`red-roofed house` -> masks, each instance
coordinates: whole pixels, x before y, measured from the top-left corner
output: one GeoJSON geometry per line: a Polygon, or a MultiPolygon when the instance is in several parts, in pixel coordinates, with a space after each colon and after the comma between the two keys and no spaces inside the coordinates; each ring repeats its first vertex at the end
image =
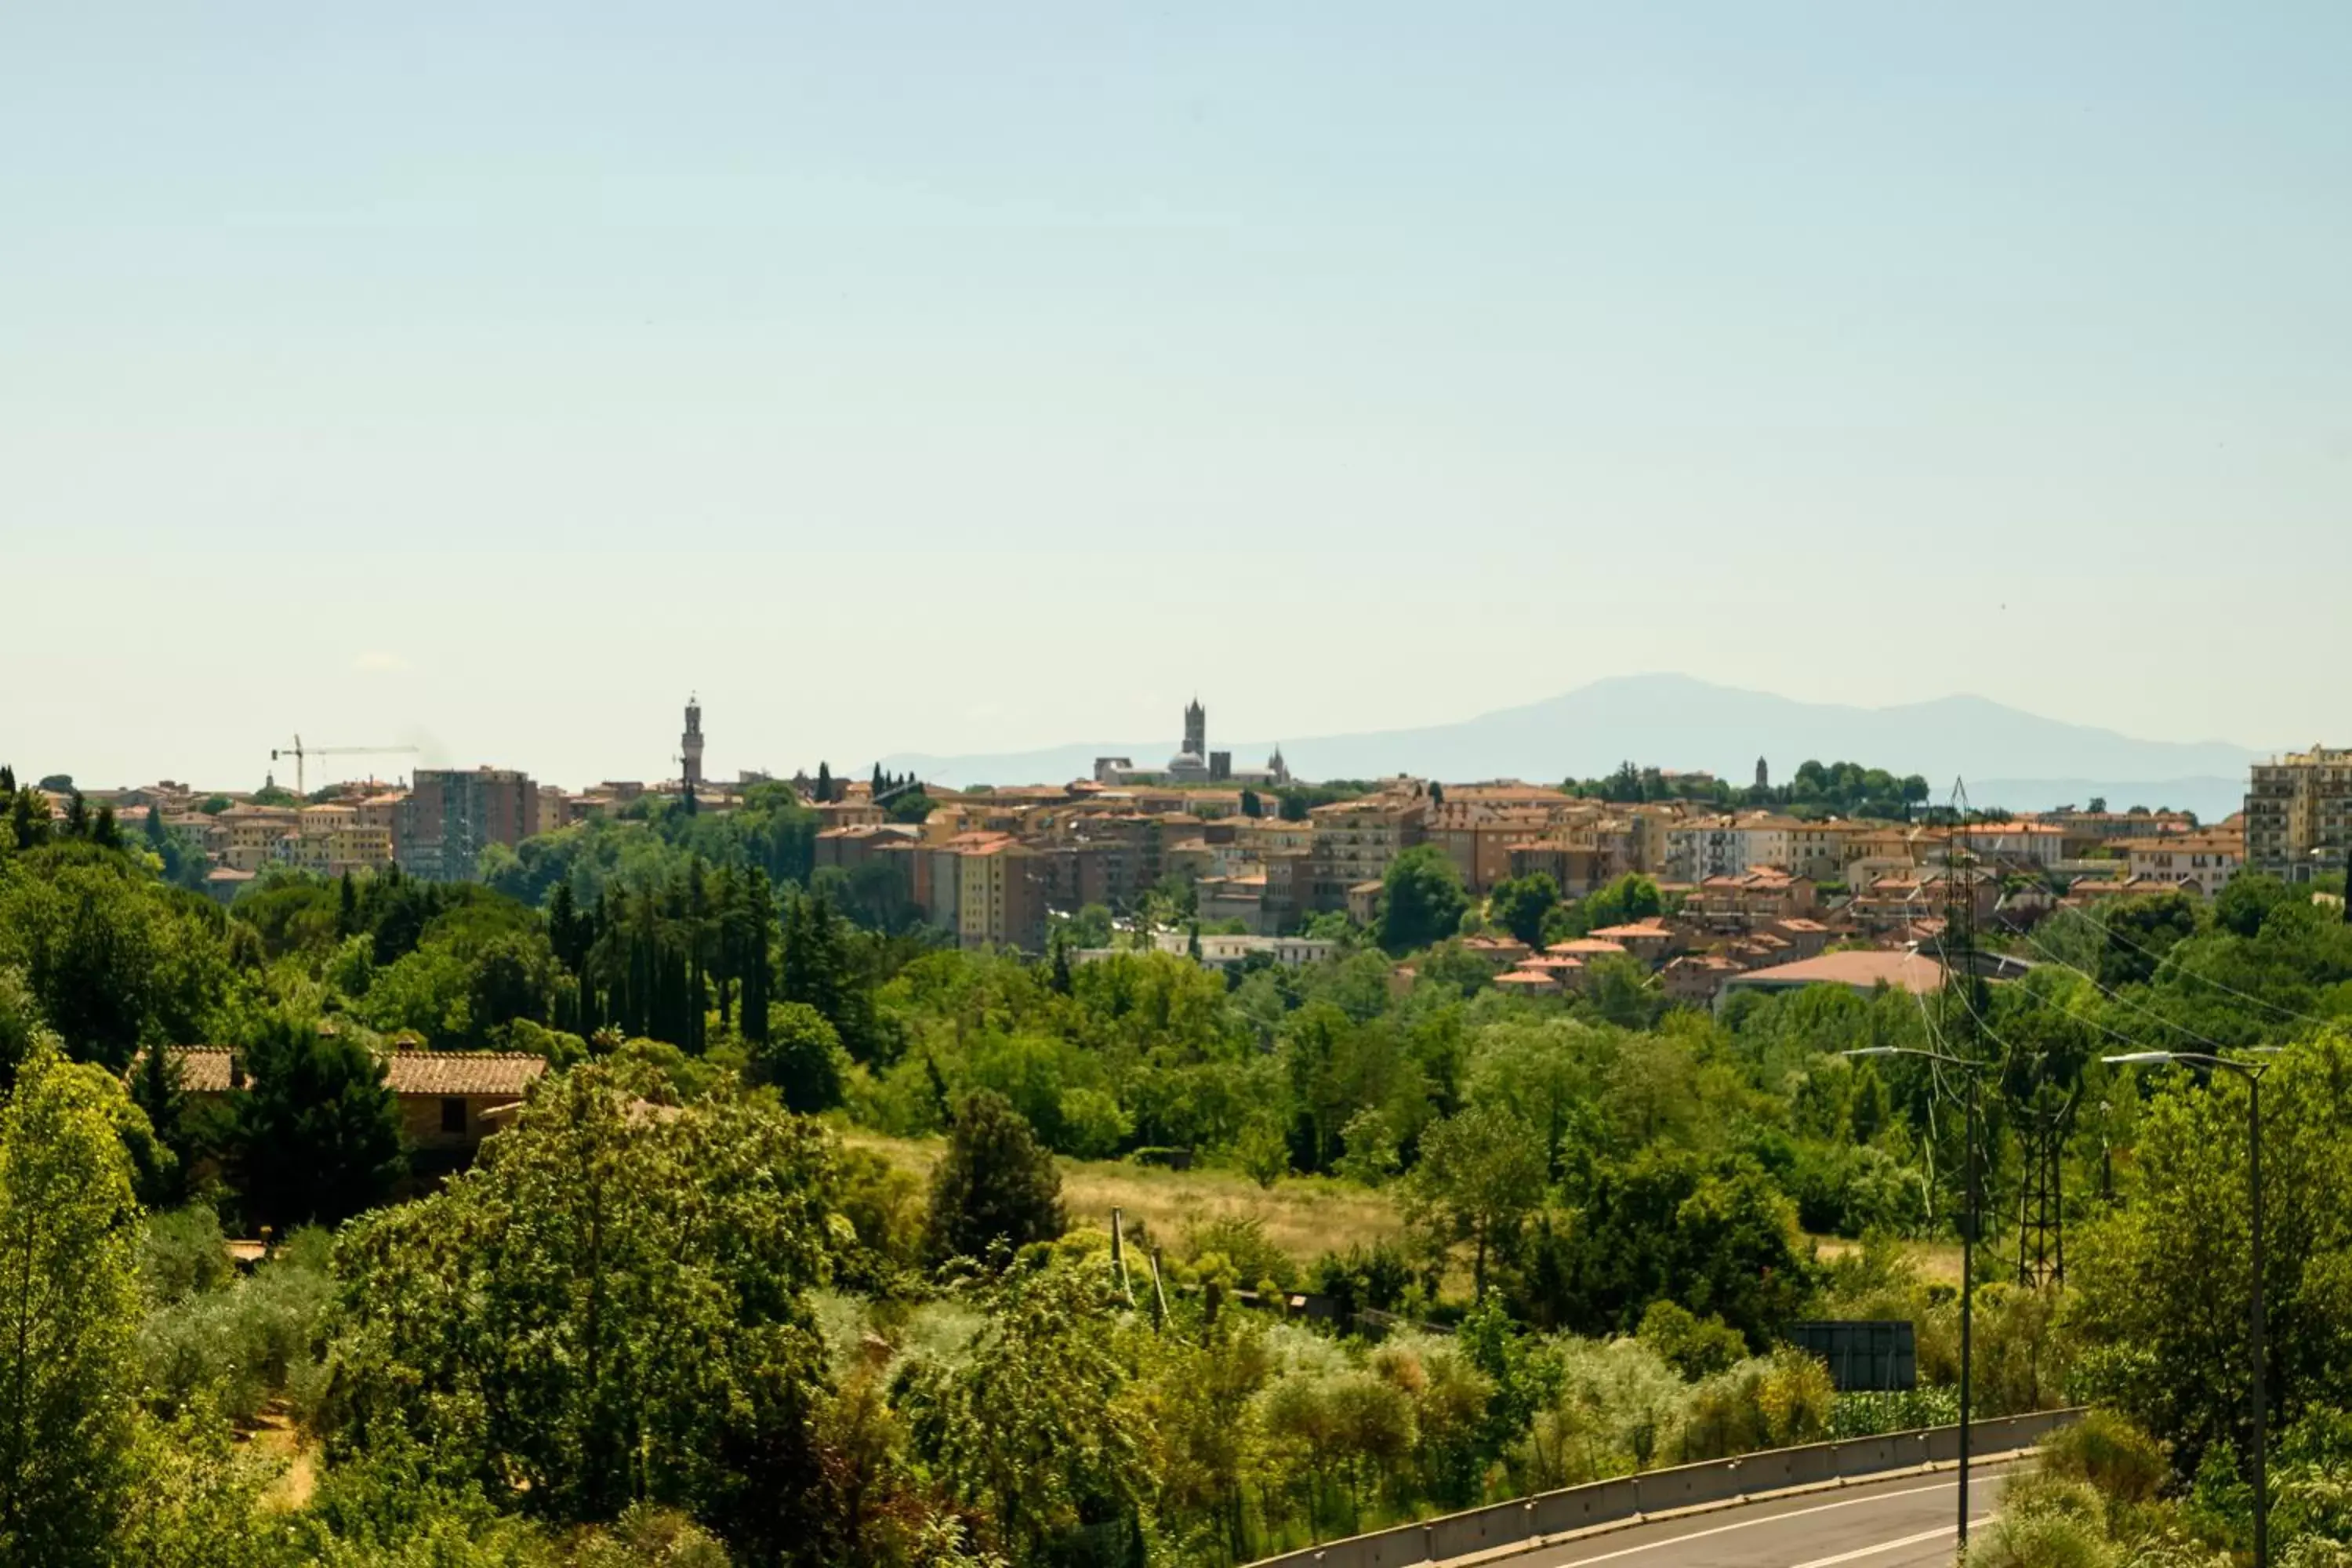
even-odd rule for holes
{"type": "MultiPolygon", "coordinates": [[[[486,1137],[499,1129],[494,1114],[521,1100],[549,1068],[544,1058],[520,1052],[396,1050],[385,1054],[386,1082],[398,1102],[405,1143],[425,1157],[419,1166],[446,1169],[467,1163],[486,1137]]],[[[246,1086],[239,1053],[227,1047],[172,1047],[184,1092],[196,1101],[224,1101],[246,1086]]],[[[128,1072],[133,1079],[142,1069],[142,1060],[135,1058],[128,1072]]]]}

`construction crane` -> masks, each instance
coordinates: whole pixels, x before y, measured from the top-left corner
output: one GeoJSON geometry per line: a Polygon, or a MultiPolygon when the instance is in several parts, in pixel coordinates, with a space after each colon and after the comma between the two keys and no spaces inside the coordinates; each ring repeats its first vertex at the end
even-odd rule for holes
{"type": "Polygon", "coordinates": [[[273,749],[270,754],[273,763],[284,756],[292,756],[298,763],[298,795],[308,797],[306,763],[309,757],[394,754],[414,754],[421,749],[415,746],[373,746],[306,747],[298,732],[289,747],[273,749]]]}

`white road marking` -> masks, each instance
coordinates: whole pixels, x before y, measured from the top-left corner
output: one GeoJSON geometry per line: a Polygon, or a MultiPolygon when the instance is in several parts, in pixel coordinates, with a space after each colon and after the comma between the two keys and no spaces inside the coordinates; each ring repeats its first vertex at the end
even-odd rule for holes
{"type": "MultiPolygon", "coordinates": [[[[1957,1533],[1956,1524],[1948,1524],[1902,1538],[1859,1548],[1795,1565],[1794,1568],[1828,1568],[1886,1552],[1918,1544],[1957,1533]]],[[[1993,1516],[1988,1515],[1970,1521],[1972,1529],[1990,1522],[1993,1516]]]]}
{"type": "Polygon", "coordinates": [[[1956,1489],[1956,1480],[1937,1485],[1906,1489],[1749,1519],[1625,1548],[1595,1556],[1577,1559],[1561,1568],[1580,1568],[1719,1534],[1809,1515],[1916,1495],[1956,1489]]]}

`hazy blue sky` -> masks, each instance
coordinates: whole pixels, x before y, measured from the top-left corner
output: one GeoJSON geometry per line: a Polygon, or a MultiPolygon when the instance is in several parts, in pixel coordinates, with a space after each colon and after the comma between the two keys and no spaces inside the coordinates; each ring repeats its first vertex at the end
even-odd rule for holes
{"type": "Polygon", "coordinates": [[[438,760],[520,764],[561,782],[665,773],[685,693],[701,690],[716,770],[1164,734],[1195,689],[1226,736],[1301,734],[1443,721],[1628,671],[1667,668],[1811,699],[1881,703],[1963,690],[2153,737],[2352,741],[2352,5],[2310,4],[1722,5],[16,5],[0,8],[0,614],[15,668],[0,688],[0,757],[100,782],[257,780],[272,743],[425,741],[438,760]]]}

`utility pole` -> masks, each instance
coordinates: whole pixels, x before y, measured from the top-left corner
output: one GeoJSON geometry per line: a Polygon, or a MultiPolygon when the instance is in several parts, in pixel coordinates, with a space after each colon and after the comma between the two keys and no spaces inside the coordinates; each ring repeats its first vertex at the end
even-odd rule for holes
{"type": "Polygon", "coordinates": [[[1953,819],[1947,848],[1947,906],[1942,947],[1947,968],[1947,994],[1960,1004],[1956,1016],[1949,1005],[1945,1009],[1947,1026],[1958,1031],[1950,1054],[1967,1066],[1969,1079],[1964,1122],[1963,1264],[1959,1295],[1961,1328],[1959,1388],[1957,1542],[1964,1557],[1969,1538],[1971,1444],[1973,1279],[1975,1248],[1981,1225],[1979,1159],[1982,1056],[1978,1038],[1981,1007],[1988,1002],[1976,972],[1974,886],[1961,859],[1969,808],[1963,781],[1955,779],[1952,797],[1953,819]]]}

